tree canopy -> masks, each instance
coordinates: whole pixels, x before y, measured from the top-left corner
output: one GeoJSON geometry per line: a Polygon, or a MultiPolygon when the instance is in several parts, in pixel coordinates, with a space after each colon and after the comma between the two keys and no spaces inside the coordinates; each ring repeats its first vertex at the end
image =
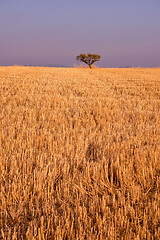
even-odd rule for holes
{"type": "Polygon", "coordinates": [[[94,62],[99,61],[101,56],[96,54],[92,54],[90,53],[88,54],[81,54],[77,56],[76,55],[76,60],[86,63],[91,69],[93,63],[96,63],[94,62]]]}

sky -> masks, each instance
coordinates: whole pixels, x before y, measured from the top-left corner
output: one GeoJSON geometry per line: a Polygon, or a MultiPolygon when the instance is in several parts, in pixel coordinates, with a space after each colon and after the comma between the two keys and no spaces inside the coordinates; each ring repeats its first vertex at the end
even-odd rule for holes
{"type": "Polygon", "coordinates": [[[160,0],[79,0],[13,0],[0,0],[0,65],[60,65],[74,67],[72,66],[81,64],[76,61],[76,56],[82,53],[93,53],[101,55],[101,60],[96,64],[101,67],[126,67],[130,66],[135,67],[160,67],[160,0]]]}

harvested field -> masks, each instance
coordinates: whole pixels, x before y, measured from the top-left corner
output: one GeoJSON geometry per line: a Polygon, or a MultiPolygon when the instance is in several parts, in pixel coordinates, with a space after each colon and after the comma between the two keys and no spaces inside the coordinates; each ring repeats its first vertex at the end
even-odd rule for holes
{"type": "Polygon", "coordinates": [[[0,67],[0,207],[0,239],[10,240],[23,239],[33,240],[54,239],[58,240],[89,239],[94,240],[111,239],[160,239],[160,69],[123,69],[53,68],[21,67],[15,66],[13,67],[0,67]]]}

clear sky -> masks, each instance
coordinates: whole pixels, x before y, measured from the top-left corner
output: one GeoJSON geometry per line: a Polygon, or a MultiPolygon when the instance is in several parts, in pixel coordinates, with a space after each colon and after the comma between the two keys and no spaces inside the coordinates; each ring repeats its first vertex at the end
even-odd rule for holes
{"type": "Polygon", "coordinates": [[[12,64],[36,65],[59,64],[59,65],[72,66],[76,63],[76,55],[83,53],[96,53],[101,55],[101,60],[98,66],[107,67],[123,67],[127,66],[160,67],[160,0],[68,0],[0,0],[0,65],[14,65],[12,64]]]}

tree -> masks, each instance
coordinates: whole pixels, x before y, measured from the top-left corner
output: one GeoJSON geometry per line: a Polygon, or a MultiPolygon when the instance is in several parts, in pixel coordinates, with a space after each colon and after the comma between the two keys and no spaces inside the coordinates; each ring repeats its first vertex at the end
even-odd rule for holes
{"type": "Polygon", "coordinates": [[[99,61],[101,56],[96,54],[92,54],[88,53],[90,54],[85,55],[87,54],[81,54],[77,56],[76,55],[76,60],[86,63],[89,67],[90,68],[93,66],[91,65],[97,61],[99,61]]]}

